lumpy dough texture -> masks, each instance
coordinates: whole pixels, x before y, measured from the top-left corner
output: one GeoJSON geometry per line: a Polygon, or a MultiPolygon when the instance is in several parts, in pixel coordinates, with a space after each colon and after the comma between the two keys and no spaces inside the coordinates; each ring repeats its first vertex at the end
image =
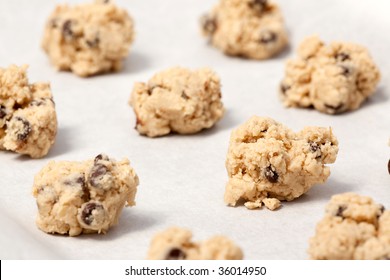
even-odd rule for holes
{"type": "Polygon", "coordinates": [[[362,196],[352,193],[345,193],[333,196],[326,208],[326,213],[324,218],[317,226],[315,235],[310,241],[309,254],[312,259],[326,260],[341,259],[353,259],[366,260],[390,259],[390,211],[385,209],[383,205],[375,203],[370,197],[362,196]]]}
{"type": "Polygon", "coordinates": [[[241,200],[248,209],[260,208],[263,204],[271,210],[278,208],[281,200],[291,201],[305,193],[315,184],[324,183],[330,174],[329,167],[324,165],[332,163],[336,160],[338,149],[338,141],[332,132],[331,128],[313,127],[307,127],[297,133],[269,118],[255,116],[232,132],[227,156],[226,165],[229,178],[225,192],[225,202],[229,205],[234,206],[241,200]]]}
{"type": "Polygon", "coordinates": [[[151,137],[161,136],[174,132],[181,134],[192,134],[211,127],[219,120],[223,117],[224,111],[223,105],[221,101],[221,90],[220,79],[212,70],[205,68],[193,71],[183,68],[176,67],[160,72],[150,79],[148,83],[135,83],[129,102],[136,114],[136,128],[139,133],[151,137]]]}
{"type": "Polygon", "coordinates": [[[122,66],[122,60],[128,55],[130,46],[133,40],[134,35],[133,26],[133,21],[126,11],[117,7],[109,1],[95,1],[95,3],[77,5],[72,7],[67,5],[59,5],[50,16],[47,22],[42,43],[43,48],[48,55],[52,63],[60,70],[71,71],[80,76],[89,76],[100,73],[120,70],[122,66]]]}
{"type": "Polygon", "coordinates": [[[266,0],[220,0],[219,4],[208,14],[204,15],[201,20],[203,34],[208,37],[212,45],[213,45],[228,55],[245,57],[253,59],[266,59],[273,56],[281,51],[288,44],[288,39],[280,9],[277,5],[266,0]]]}
{"type": "Polygon", "coordinates": [[[67,234],[72,237],[85,233],[106,233],[110,227],[117,224],[121,212],[124,206],[134,206],[137,187],[139,180],[127,159],[117,161],[101,154],[94,159],[83,162],[51,162],[36,175],[33,188],[33,194],[36,199],[38,208],[37,225],[42,231],[49,233],[67,234]]]}
{"type": "Polygon", "coordinates": [[[228,238],[223,236],[216,236],[205,241],[196,243],[192,241],[192,233],[188,230],[174,227],[168,229],[163,232],[159,233],[152,239],[148,255],[148,259],[155,260],[240,260],[243,258],[243,254],[240,248],[228,238]]]}
{"type": "Polygon", "coordinates": [[[27,66],[20,67],[13,65],[7,68],[0,68],[0,150],[9,150],[21,154],[28,155],[33,158],[40,158],[46,155],[54,143],[57,131],[57,120],[54,102],[49,83],[36,83],[30,84],[27,77],[27,66]]]}
{"type": "Polygon", "coordinates": [[[298,58],[290,60],[286,63],[285,77],[280,86],[280,96],[285,106],[298,107],[313,107],[321,112],[329,114],[337,114],[358,109],[367,98],[374,94],[377,85],[380,79],[380,74],[367,49],[357,44],[341,42],[333,42],[326,46],[317,36],[312,36],[305,39],[300,46],[298,50],[298,58]]]}

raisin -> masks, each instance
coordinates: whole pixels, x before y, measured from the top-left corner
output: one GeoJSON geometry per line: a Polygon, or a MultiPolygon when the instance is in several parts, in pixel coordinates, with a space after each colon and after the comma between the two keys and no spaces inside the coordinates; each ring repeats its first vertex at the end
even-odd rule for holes
{"type": "Polygon", "coordinates": [[[273,183],[277,183],[279,176],[275,169],[272,165],[271,165],[267,167],[264,172],[264,175],[269,182],[273,183]]]}
{"type": "Polygon", "coordinates": [[[168,253],[166,257],[166,260],[184,260],[186,258],[186,254],[181,249],[177,248],[172,248],[168,253]]]}

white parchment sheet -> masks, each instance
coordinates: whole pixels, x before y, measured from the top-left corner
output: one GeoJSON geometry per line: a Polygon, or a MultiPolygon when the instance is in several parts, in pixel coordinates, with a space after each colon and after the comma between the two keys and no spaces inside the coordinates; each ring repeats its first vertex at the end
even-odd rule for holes
{"type": "Polygon", "coordinates": [[[338,193],[351,191],[370,196],[390,209],[390,176],[387,172],[387,162],[390,156],[389,140],[390,136],[390,58],[390,2],[386,0],[359,1],[351,0],[279,0],[289,31],[291,47],[276,58],[265,61],[253,61],[227,57],[207,44],[200,34],[198,23],[199,16],[212,7],[218,0],[116,0],[118,5],[126,8],[136,21],[136,39],[122,72],[84,79],[69,73],[57,73],[40,47],[45,20],[60,0],[0,0],[0,66],[6,67],[10,64],[30,64],[29,77],[31,82],[50,81],[56,104],[59,122],[57,142],[47,157],[37,160],[6,152],[0,152],[0,258],[5,259],[32,259],[45,258],[68,259],[145,259],[151,237],[157,232],[175,225],[191,229],[198,241],[216,234],[227,235],[241,246],[247,259],[307,259],[308,238],[314,234],[315,226],[324,214],[324,207],[331,196],[338,193]],[[306,126],[332,126],[341,146],[336,163],[331,166],[331,176],[325,184],[316,186],[304,196],[283,206],[279,211],[259,210],[249,211],[244,207],[232,208],[224,205],[223,198],[227,175],[224,165],[231,130],[255,114],[274,118],[297,131],[306,126]],[[128,157],[140,178],[136,207],[124,209],[119,225],[111,229],[107,235],[88,235],[74,238],[44,234],[35,226],[36,204],[31,192],[34,175],[51,160],[82,160],[91,158],[103,152],[117,159],[128,157]],[[277,90],[284,73],[284,61],[293,55],[298,44],[305,36],[318,33],[325,41],[342,40],[359,43],[368,47],[383,76],[376,94],[358,111],[337,116],[330,116],[311,110],[284,108],[278,99],[277,90]],[[216,127],[193,136],[171,136],[154,139],[139,136],[134,129],[135,117],[127,102],[135,81],[146,81],[156,72],[175,65],[193,68],[209,66],[220,75],[223,86],[223,101],[227,109],[226,115],[216,127]]]}

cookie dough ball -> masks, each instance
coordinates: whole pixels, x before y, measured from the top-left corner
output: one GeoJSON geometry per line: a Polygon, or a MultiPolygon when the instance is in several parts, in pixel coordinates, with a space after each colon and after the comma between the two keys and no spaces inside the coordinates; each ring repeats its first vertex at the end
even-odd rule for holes
{"type": "Polygon", "coordinates": [[[371,198],[351,193],[346,193],[333,196],[326,209],[326,213],[323,219],[317,226],[315,235],[310,241],[309,253],[312,259],[328,260],[341,259],[365,259],[369,260],[390,259],[390,211],[386,210],[383,205],[375,203],[371,198]]]}
{"type": "Polygon", "coordinates": [[[324,183],[330,174],[329,166],[324,165],[335,162],[338,151],[338,141],[332,132],[331,128],[313,127],[306,127],[302,131],[295,133],[286,127],[272,119],[254,116],[232,132],[227,157],[226,164],[229,180],[226,187],[224,200],[228,205],[235,206],[238,201],[243,201],[248,209],[261,208],[263,203],[270,211],[278,208],[282,200],[290,201],[301,196],[316,184],[324,183]]]}
{"type": "Polygon", "coordinates": [[[282,51],[286,46],[288,42],[287,34],[279,7],[270,1],[264,0],[220,0],[219,4],[208,14],[204,15],[201,20],[201,26],[204,35],[208,37],[212,45],[223,51],[226,55],[240,56],[252,59],[266,59],[271,57],[282,51]]]}
{"type": "Polygon", "coordinates": [[[313,107],[321,112],[329,114],[337,114],[358,109],[367,98],[374,94],[378,83],[380,79],[380,74],[378,69],[366,48],[356,44],[341,42],[333,42],[326,46],[316,35],[305,39],[302,43],[298,50],[298,58],[287,61],[285,75],[280,87],[280,96],[285,106],[292,107],[313,107]]]}
{"type": "Polygon", "coordinates": [[[78,75],[83,77],[111,71],[119,71],[122,66],[122,60],[127,57],[134,36],[133,23],[131,18],[125,10],[119,8],[109,1],[95,1],[95,3],[77,5],[72,7],[67,5],[59,5],[50,16],[47,22],[42,43],[43,48],[56,68],[60,70],[71,71],[78,75]]]}
{"type": "Polygon", "coordinates": [[[82,162],[51,162],[38,173],[35,177],[33,189],[33,194],[36,199],[38,208],[37,225],[42,231],[49,233],[66,234],[70,236],[76,236],[85,233],[106,233],[109,228],[117,224],[123,207],[135,205],[135,197],[139,180],[128,160],[116,161],[105,155],[100,154],[95,159],[82,162]]]}
{"type": "Polygon", "coordinates": [[[211,127],[222,118],[224,111],[223,105],[221,101],[221,90],[220,79],[212,70],[205,68],[193,71],[183,68],[176,67],[160,72],[150,79],[148,83],[135,83],[129,103],[134,109],[136,116],[136,128],[140,134],[146,135],[150,137],[162,136],[171,133],[188,134],[192,134],[211,127]]]}
{"type": "Polygon", "coordinates": [[[192,241],[192,233],[188,230],[174,227],[167,230],[156,235],[152,240],[148,254],[148,259],[153,260],[240,260],[243,258],[243,254],[240,248],[229,239],[223,236],[217,236],[205,241],[196,243],[192,241]]]}
{"type": "Polygon", "coordinates": [[[57,120],[54,102],[49,83],[36,83],[30,84],[27,77],[27,66],[20,67],[13,65],[7,68],[0,68],[0,150],[8,150],[35,158],[40,158],[45,156],[54,143],[57,131],[57,120]]]}

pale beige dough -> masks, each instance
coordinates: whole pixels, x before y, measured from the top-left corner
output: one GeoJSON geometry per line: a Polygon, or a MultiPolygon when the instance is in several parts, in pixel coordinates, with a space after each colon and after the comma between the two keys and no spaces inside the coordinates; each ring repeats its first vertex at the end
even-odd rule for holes
{"type": "Polygon", "coordinates": [[[53,65],[60,70],[71,71],[76,74],[83,77],[111,71],[119,71],[122,67],[122,60],[128,56],[130,46],[134,38],[134,33],[133,20],[125,10],[118,7],[110,1],[95,1],[95,3],[81,4],[70,6],[66,4],[57,6],[49,18],[46,25],[42,42],[42,47],[48,55],[53,65]]]}
{"type": "Polygon", "coordinates": [[[160,233],[156,234],[152,240],[148,254],[148,259],[153,260],[241,260],[243,256],[242,250],[232,241],[226,237],[222,236],[216,236],[202,242],[192,242],[192,233],[188,230],[176,227],[172,227],[160,233]]]}
{"type": "Polygon", "coordinates": [[[57,120],[55,106],[49,83],[36,83],[30,84],[27,77],[27,66],[19,66],[12,65],[7,68],[0,68],[0,150],[8,150],[35,158],[40,158],[46,155],[54,144],[57,132],[57,120]]]}
{"type": "Polygon", "coordinates": [[[380,79],[380,73],[366,48],[357,44],[342,42],[333,42],[327,45],[316,36],[312,36],[305,39],[301,44],[298,50],[298,57],[287,61],[286,65],[285,76],[282,82],[279,90],[281,99],[286,107],[313,107],[321,112],[329,114],[337,114],[358,109],[367,98],[374,94],[378,83],[380,79]]]}
{"type": "Polygon", "coordinates": [[[134,206],[136,193],[139,182],[138,177],[127,159],[116,161],[105,155],[100,154],[95,159],[82,162],[71,162],[67,161],[57,162],[51,161],[35,176],[33,190],[33,194],[37,201],[38,211],[36,222],[38,227],[43,231],[49,233],[65,234],[71,236],[75,236],[86,233],[106,233],[110,228],[118,223],[119,217],[124,206],[134,206]]]}
{"type": "Polygon", "coordinates": [[[208,37],[212,45],[229,55],[238,56],[254,59],[267,59],[277,54],[283,50],[288,43],[287,33],[284,25],[284,21],[279,7],[273,2],[265,0],[220,0],[218,4],[213,8],[211,12],[203,16],[201,20],[201,26],[204,35],[208,37]]]}
{"type": "Polygon", "coordinates": [[[330,128],[316,127],[305,127],[302,131],[295,133],[288,128],[272,119],[254,116],[232,132],[227,157],[226,164],[229,180],[226,187],[224,199],[228,205],[234,206],[241,201],[249,209],[261,208],[263,204],[270,210],[274,210],[280,207],[280,201],[290,201],[301,196],[316,184],[324,183],[330,174],[328,164],[335,162],[338,151],[338,142],[330,128]]]}
{"type": "Polygon", "coordinates": [[[211,127],[223,117],[224,109],[221,99],[221,90],[220,79],[211,69],[205,68],[199,69],[194,71],[179,67],[175,67],[158,73],[154,76],[146,83],[136,82],[130,97],[129,104],[133,107],[136,117],[136,128],[139,133],[151,137],[163,136],[171,133],[188,134],[192,134],[211,127]]]}
{"type": "Polygon", "coordinates": [[[375,203],[370,197],[363,196],[353,193],[346,193],[333,196],[326,208],[326,213],[324,218],[317,224],[315,236],[310,239],[310,246],[308,251],[312,259],[326,260],[337,259],[358,259],[363,260],[390,259],[390,211],[385,209],[383,205],[375,203]]]}

